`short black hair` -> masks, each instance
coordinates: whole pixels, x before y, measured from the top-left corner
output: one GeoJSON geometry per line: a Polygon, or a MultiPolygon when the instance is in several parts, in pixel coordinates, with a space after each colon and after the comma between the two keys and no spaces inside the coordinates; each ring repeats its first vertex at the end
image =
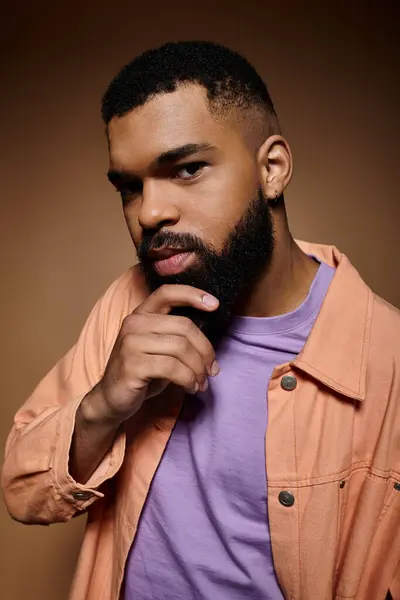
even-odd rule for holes
{"type": "Polygon", "coordinates": [[[126,65],[111,82],[102,99],[102,120],[107,124],[115,117],[121,117],[135,108],[145,104],[150,98],[156,95],[175,91],[180,84],[198,84],[206,90],[210,106],[217,109],[238,108],[257,108],[262,110],[271,121],[277,124],[277,119],[274,107],[266,85],[253,66],[240,54],[222,45],[208,41],[184,41],[180,42],[171,42],[145,52],[126,65]]]}

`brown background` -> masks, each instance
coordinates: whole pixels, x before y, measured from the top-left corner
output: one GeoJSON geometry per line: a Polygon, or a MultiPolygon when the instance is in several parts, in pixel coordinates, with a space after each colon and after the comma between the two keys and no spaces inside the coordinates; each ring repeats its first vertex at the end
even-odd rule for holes
{"type": "MultiPolygon", "coordinates": [[[[398,30],[399,13],[396,0],[379,2],[248,2],[195,2],[177,3],[66,2],[66,8],[40,2],[2,1],[0,25],[1,92],[0,97],[1,134],[0,223],[1,265],[1,442],[5,439],[14,413],[49,367],[72,345],[91,306],[108,284],[135,259],[122,217],[119,200],[106,181],[107,157],[104,136],[99,116],[99,101],[106,84],[120,66],[148,47],[170,40],[202,38],[223,42],[246,54],[266,79],[295,156],[295,176],[286,198],[293,232],[297,237],[334,244],[347,254],[373,289],[400,308],[398,227],[400,211],[397,199],[399,160],[398,30]]],[[[0,504],[0,596],[2,600],[65,600],[84,526],[84,519],[48,528],[22,526],[10,520],[4,506],[0,504]]]]}

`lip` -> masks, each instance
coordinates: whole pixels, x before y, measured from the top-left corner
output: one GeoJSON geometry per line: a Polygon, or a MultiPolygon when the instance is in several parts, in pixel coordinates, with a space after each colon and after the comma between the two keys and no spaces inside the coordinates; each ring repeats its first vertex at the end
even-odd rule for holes
{"type": "Polygon", "coordinates": [[[194,259],[195,255],[194,251],[185,251],[179,250],[165,249],[153,254],[153,258],[156,253],[156,259],[154,261],[153,265],[158,274],[162,276],[175,275],[185,270],[194,259]]]}
{"type": "Polygon", "coordinates": [[[148,257],[152,260],[157,261],[167,259],[175,255],[188,252],[187,250],[180,248],[170,248],[166,247],[164,248],[156,249],[148,251],[148,257]]]}

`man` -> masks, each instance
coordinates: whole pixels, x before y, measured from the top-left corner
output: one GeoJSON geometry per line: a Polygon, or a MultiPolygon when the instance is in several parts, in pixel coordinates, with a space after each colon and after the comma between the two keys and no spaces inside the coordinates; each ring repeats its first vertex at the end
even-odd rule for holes
{"type": "Polygon", "coordinates": [[[372,293],[343,254],[334,248],[295,242],[289,231],[283,195],[292,175],[292,157],[264,83],[244,58],[221,46],[207,42],[170,43],[136,58],[112,81],[103,99],[102,112],[107,131],[110,157],[109,179],[121,196],[125,218],[140,262],[114,283],[93,310],[75,347],[56,365],[17,414],[7,445],[3,477],[5,498],[12,517],[25,523],[63,522],[87,510],[89,519],[71,594],[73,600],[227,599],[310,600],[335,599],[383,600],[388,594],[400,599],[400,385],[399,312],[372,293]]]}

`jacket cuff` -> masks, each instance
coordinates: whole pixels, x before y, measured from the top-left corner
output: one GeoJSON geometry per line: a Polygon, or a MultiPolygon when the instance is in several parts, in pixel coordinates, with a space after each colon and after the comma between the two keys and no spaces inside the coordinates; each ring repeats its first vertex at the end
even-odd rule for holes
{"type": "Polygon", "coordinates": [[[63,499],[71,504],[71,513],[86,510],[95,500],[105,496],[98,489],[105,481],[113,477],[121,467],[125,453],[126,436],[125,431],[125,423],[121,426],[116,435],[114,443],[85,485],[76,482],[69,472],[69,464],[71,444],[75,426],[76,411],[86,394],[65,405],[60,409],[58,417],[57,432],[55,447],[53,451],[52,466],[53,482],[56,492],[63,499]]]}

